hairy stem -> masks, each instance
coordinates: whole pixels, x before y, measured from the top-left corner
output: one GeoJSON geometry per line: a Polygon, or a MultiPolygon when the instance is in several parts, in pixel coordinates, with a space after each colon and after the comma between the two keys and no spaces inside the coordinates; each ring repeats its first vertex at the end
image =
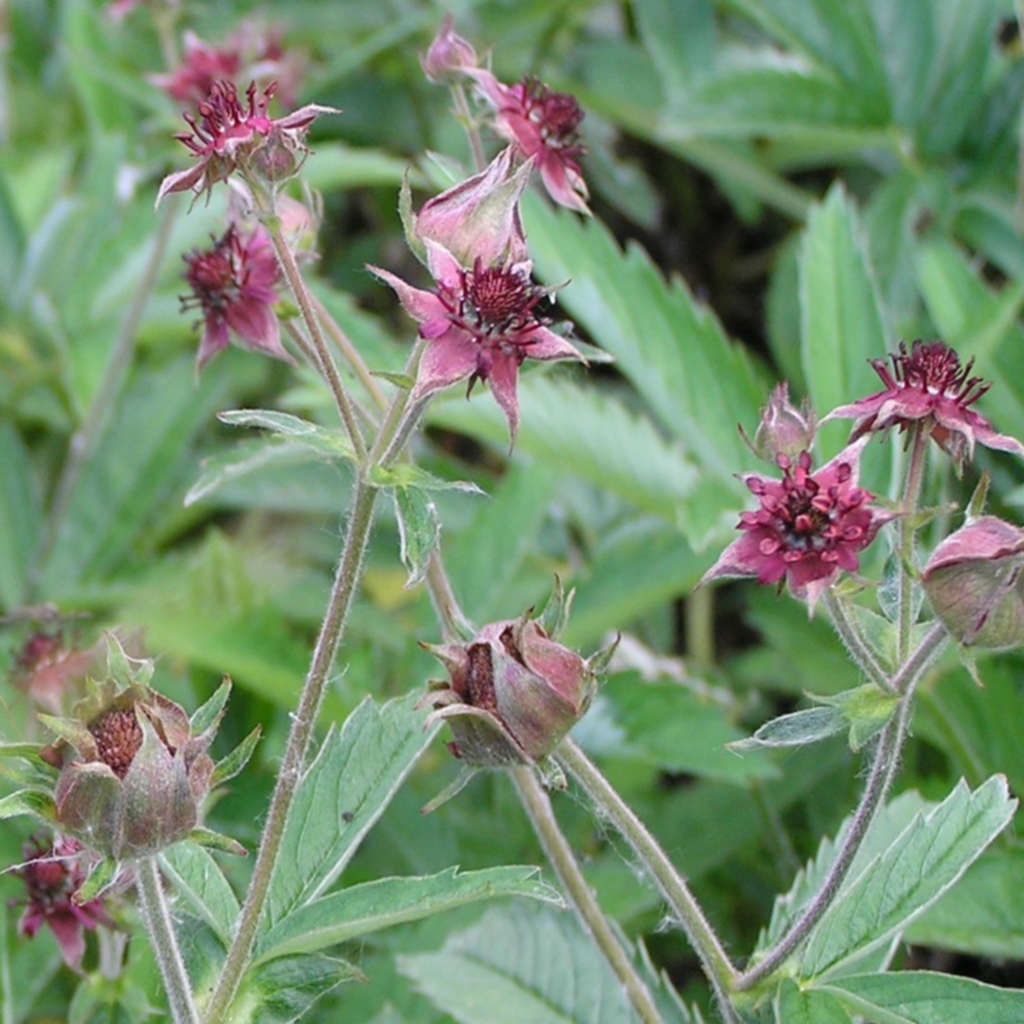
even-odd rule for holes
{"type": "Polygon", "coordinates": [[[373,507],[379,490],[357,479],[344,546],[298,707],[294,715],[286,748],[277,778],[252,875],[234,938],[217,985],[205,1015],[208,1024],[219,1022],[233,999],[250,956],[258,925],[283,837],[289,808],[300,780],[303,766],[323,698],[336,651],[343,634],[347,615],[360,577],[364,553],[370,533],[373,507]]]}
{"type": "Polygon", "coordinates": [[[922,674],[947,641],[946,630],[936,623],[890,681],[890,690],[902,692],[899,708],[881,734],[862,797],[846,830],[829,871],[818,891],[788,931],[753,965],[737,979],[735,987],[739,992],[750,989],[774,973],[807,936],[832,903],[850,868],[876,812],[884,800],[897,771],[908,728],[914,692],[922,674]]]}
{"type": "Polygon", "coordinates": [[[893,683],[864,639],[855,621],[851,619],[842,600],[830,588],[825,590],[824,601],[835,629],[849,653],[864,674],[886,692],[893,693],[893,683]]]}
{"type": "Polygon", "coordinates": [[[429,594],[442,630],[444,642],[454,642],[470,639],[475,633],[474,627],[464,614],[456,597],[439,551],[434,550],[427,567],[426,582],[429,594]]]}
{"type": "Polygon", "coordinates": [[[918,422],[910,426],[910,453],[905,480],[901,510],[899,550],[900,567],[898,597],[898,661],[902,664],[907,658],[913,621],[913,582],[910,569],[913,559],[915,528],[914,520],[918,507],[923,479],[929,435],[918,422]]]}
{"type": "Polygon", "coordinates": [[[317,355],[321,369],[325,377],[360,464],[365,464],[367,452],[365,442],[356,420],[354,409],[345,389],[332,355],[327,347],[313,303],[295,259],[278,223],[272,218],[267,226],[283,273],[297,302],[307,327],[310,341],[317,355]]]}
{"type": "Polygon", "coordinates": [[[144,857],[135,862],[134,867],[140,906],[148,937],[161,973],[173,1021],[177,1024],[199,1024],[200,1019],[193,1001],[190,984],[179,949],[154,858],[144,857]]]}
{"type": "Polygon", "coordinates": [[[647,1024],[661,1024],[662,1019],[645,984],[636,971],[617,935],[604,915],[584,877],[571,849],[556,820],[548,797],[530,767],[519,766],[511,769],[511,774],[521,801],[548,860],[556,872],[585,930],[589,933],[623,986],[640,1019],[647,1024]]]}
{"type": "Polygon", "coordinates": [[[478,128],[469,108],[464,88],[461,82],[454,82],[450,89],[457,117],[462,122],[468,138],[472,153],[474,163],[477,171],[482,171],[486,165],[486,161],[478,128]]]}
{"type": "Polygon", "coordinates": [[[165,207],[156,229],[149,255],[130,304],[122,320],[99,385],[81,424],[72,436],[66,460],[54,492],[45,535],[37,561],[40,566],[47,560],[56,541],[74,489],[110,412],[114,406],[133,360],[140,322],[156,284],[167,250],[180,204],[172,200],[165,207]]]}
{"type": "Polygon", "coordinates": [[[556,750],[556,757],[584,788],[601,814],[609,819],[624,837],[652,876],[683,928],[713,986],[726,1019],[732,1019],[727,993],[734,986],[736,971],[722,945],[690,890],[656,840],[596,767],[570,738],[565,738],[556,750]]]}

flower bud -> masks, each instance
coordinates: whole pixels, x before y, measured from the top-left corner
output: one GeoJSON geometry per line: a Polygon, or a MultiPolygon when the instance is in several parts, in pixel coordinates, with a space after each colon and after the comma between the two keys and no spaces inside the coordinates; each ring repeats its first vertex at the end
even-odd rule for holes
{"type": "Polygon", "coordinates": [[[752,443],[744,437],[754,454],[765,461],[776,463],[780,454],[794,461],[801,452],[811,449],[816,427],[815,417],[806,399],[798,410],[789,399],[787,382],[781,382],[772,391],[764,408],[752,443]]]}
{"type": "Polygon", "coordinates": [[[936,614],[952,635],[963,644],[996,650],[1006,650],[1024,644],[1024,530],[993,516],[982,516],[971,521],[945,539],[933,553],[923,573],[923,585],[936,614]]]}
{"type": "Polygon", "coordinates": [[[517,621],[502,621],[485,626],[469,645],[452,644],[426,648],[444,663],[451,677],[450,684],[435,684],[427,699],[435,709],[428,720],[449,722],[454,740],[449,746],[454,755],[471,765],[490,767],[531,764],[547,756],[588,708],[595,689],[595,677],[585,659],[549,638],[539,622],[525,617],[517,621]]]}
{"type": "Polygon", "coordinates": [[[441,28],[425,54],[421,56],[420,61],[423,71],[428,80],[434,83],[443,83],[455,72],[467,67],[475,67],[477,63],[477,56],[472,44],[454,32],[452,15],[446,15],[441,28]]]}
{"type": "MultiPolygon", "coordinates": [[[[72,718],[41,717],[42,722],[60,737],[49,758],[61,768],[54,795],[56,818],[62,829],[96,852],[119,860],[150,855],[186,837],[198,824],[200,807],[209,790],[214,764],[207,752],[220,715],[199,736],[194,736],[189,718],[180,706],[150,689],[145,683],[153,663],[137,661],[134,677],[124,683],[111,678],[90,685],[91,692],[75,706],[72,718]]],[[[119,647],[121,666],[129,664],[119,647]]]]}

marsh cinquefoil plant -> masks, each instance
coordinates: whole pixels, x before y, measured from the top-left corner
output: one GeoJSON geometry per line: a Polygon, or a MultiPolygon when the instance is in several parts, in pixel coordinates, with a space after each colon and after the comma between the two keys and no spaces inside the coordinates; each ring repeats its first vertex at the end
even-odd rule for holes
{"type": "MultiPolygon", "coordinates": [[[[420,61],[427,80],[447,87],[475,166],[423,162],[415,182],[436,193],[414,211],[409,174],[398,201],[408,252],[399,273],[374,263],[367,271],[392,289],[415,328],[402,369],[379,372],[346,322],[320,296],[303,237],[320,214],[305,174],[312,124],[341,112],[313,102],[273,117],[277,73],[296,67],[279,45],[242,31],[219,49],[186,32],[184,62],[149,80],[184,105],[186,165],[165,176],[155,200],[167,205],[112,360],[69,448],[23,596],[46,600],[50,559],[71,547],[66,519],[124,372],[185,191],[216,211],[212,245],[186,251],[183,308],[202,312],[196,362],[201,387],[233,356],[244,374],[264,354],[294,386],[286,407],[222,411],[221,422],[265,432],[235,459],[213,460],[189,497],[208,495],[284,453],[342,464],[349,486],[340,551],[306,675],[276,749],[273,787],[255,835],[226,836],[204,826],[205,816],[245,795],[240,781],[261,737],[259,725],[218,761],[211,752],[231,688],[227,681],[191,715],[155,687],[156,663],[126,652],[125,633],[110,633],[99,648],[66,650],[60,631],[33,635],[18,660],[21,695],[43,709],[35,722],[0,745],[14,790],[0,800],[0,817],[28,816],[50,833],[32,842],[12,871],[25,885],[20,931],[29,938],[47,924],[80,984],[73,999],[78,1020],[116,1004],[132,1019],[145,1019],[155,998],[177,1024],[299,1019],[332,990],[365,973],[335,951],[392,926],[505,895],[526,899],[502,940],[488,939],[487,916],[437,953],[399,957],[400,969],[434,1005],[461,1021],[493,1019],[465,961],[537,989],[567,1019],[697,1023],[705,1011],[731,1024],[895,1020],[927,1024],[1024,1019],[1024,992],[930,971],[891,970],[901,936],[952,887],[1011,821],[1016,805],[1002,775],[961,781],[931,802],[911,791],[892,798],[917,703],[941,659],[958,652],[974,673],[977,652],[1024,646],[1024,530],[988,511],[985,475],[955,529],[948,493],[982,447],[1021,456],[1024,446],[975,410],[990,386],[942,340],[918,341],[870,354],[884,391],[833,394],[834,409],[792,404],[789,383],[774,385],[757,424],[743,406],[750,451],[770,468],[746,473],[734,431],[714,441],[737,462],[713,469],[699,502],[689,502],[696,468],[623,405],[595,405],[586,387],[545,382],[537,365],[563,361],[584,377],[592,350],[555,317],[561,254],[606,244],[590,223],[581,104],[530,75],[505,86],[448,19],[420,61]],[[614,635],[586,659],[573,643],[572,594],[556,579],[545,607],[492,609],[482,589],[463,607],[441,532],[442,494],[479,489],[425,469],[426,425],[465,415],[447,393],[462,382],[501,447],[527,443],[538,461],[564,440],[546,431],[552,405],[571,395],[562,424],[567,444],[608,421],[649,447],[590,451],[590,477],[630,475],[647,457],[687,493],[686,513],[740,504],[729,474],[738,473],[755,500],[687,602],[694,661],[710,672],[714,646],[699,631],[717,581],[751,577],[800,609],[790,622],[820,642],[825,618],[852,662],[853,687],[806,695],[811,705],[773,718],[733,743],[726,774],[745,758],[771,779],[769,751],[814,747],[842,733],[865,763],[854,808],[776,903],[748,957],[730,948],[679,867],[649,824],[583,751],[604,677],[618,665],[648,661],[614,635]],[[439,731],[461,770],[423,810],[472,799],[483,785],[514,792],[562,891],[520,865],[337,882],[439,731]],[[428,630],[407,627],[397,601],[386,641],[429,651],[449,676],[380,705],[369,695],[321,740],[316,736],[358,591],[381,583],[366,554],[388,498],[407,588],[423,585],[437,618],[428,630]],[[579,813],[561,793],[573,785],[601,827],[616,832],[705,974],[706,1010],[685,1005],[650,955],[611,919],[558,819],[579,813]],[[582,930],[543,916],[554,981],[533,978],[518,947],[546,904],[568,904],[582,930]],[[159,991],[137,980],[144,936],[160,979],[159,991]],[[252,837],[254,858],[224,870],[210,853],[241,855],[252,837]],[[99,968],[84,972],[86,933],[98,935],[99,968]],[[561,211],[555,214],[527,191],[535,178],[561,211]],[[854,419],[852,435],[836,445],[836,420],[854,419]],[[489,160],[482,126],[502,142],[489,160]],[[524,225],[537,222],[543,242],[535,248],[524,225]]],[[[620,259],[621,275],[643,277],[655,315],[619,355],[628,375],[675,341],[658,333],[686,296],[646,277],[646,263],[620,259]]],[[[719,416],[714,392],[730,385],[713,373],[678,395],[660,379],[645,395],[669,424],[674,402],[719,416]]],[[[600,331],[601,319],[645,314],[590,290],[572,308],[597,339],[622,344],[622,333],[600,331]]],[[[769,384],[709,329],[704,341],[754,394],[769,384]]],[[[488,545],[486,573],[497,580],[517,538],[506,533],[488,545]]],[[[763,813],[787,843],[771,783],[756,779],[763,813]]],[[[171,60],[176,6],[153,11],[171,60]]],[[[817,213],[845,225],[850,208],[838,191],[817,213]]],[[[526,464],[519,518],[535,515],[529,483],[544,471],[526,464]]],[[[672,526],[698,534],[671,499],[672,526]]],[[[705,686],[699,696],[729,705],[720,688],[705,686]]],[[[527,1019],[514,1001],[503,1019],[527,1019]]],[[[704,535],[724,540],[717,522],[704,535]]]]}

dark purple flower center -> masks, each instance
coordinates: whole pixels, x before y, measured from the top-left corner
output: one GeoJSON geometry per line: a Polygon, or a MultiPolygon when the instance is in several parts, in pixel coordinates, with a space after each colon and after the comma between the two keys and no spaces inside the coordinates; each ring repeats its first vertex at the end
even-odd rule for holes
{"type": "Polygon", "coordinates": [[[89,725],[88,729],[97,743],[99,760],[108,765],[119,778],[124,778],[143,741],[142,731],[135,714],[133,710],[114,710],[106,713],[89,725]]]}
{"type": "Polygon", "coordinates": [[[865,525],[848,520],[849,514],[860,508],[870,498],[866,491],[848,485],[852,476],[852,467],[844,462],[836,467],[834,482],[825,487],[810,474],[811,457],[804,451],[794,463],[781,454],[777,461],[784,474],[781,481],[763,481],[757,477],[748,484],[760,503],[760,509],[741,516],[741,526],[750,529],[769,527],[774,534],[761,542],[762,555],[781,554],[794,560],[806,553],[824,553],[846,544],[858,545],[865,534],[865,525]]]}
{"type": "Polygon", "coordinates": [[[59,840],[59,846],[44,845],[39,839],[33,838],[24,848],[22,853],[25,863],[16,871],[25,884],[28,894],[28,905],[40,912],[45,913],[57,906],[68,903],[70,894],[80,883],[82,878],[76,862],[69,862],[66,857],[78,851],[79,845],[72,840],[59,840]]]}
{"type": "Polygon", "coordinates": [[[448,311],[451,322],[471,334],[478,343],[504,343],[526,346],[531,343],[530,332],[548,322],[536,314],[536,306],[547,297],[547,291],[533,283],[525,270],[512,266],[483,268],[478,259],[472,271],[460,271],[459,289],[440,288],[439,298],[448,311]]]}
{"type": "Polygon", "coordinates": [[[204,251],[194,250],[184,256],[187,267],[185,277],[191,289],[191,295],[181,297],[182,310],[200,307],[205,314],[221,311],[238,299],[245,277],[245,252],[233,224],[219,240],[215,239],[212,248],[204,251]]]}
{"type": "Polygon", "coordinates": [[[198,104],[199,119],[189,113],[182,115],[191,128],[191,133],[183,133],[175,136],[196,154],[207,154],[215,151],[232,139],[242,140],[255,134],[268,135],[273,125],[267,115],[268,106],[276,91],[276,83],[272,83],[259,93],[255,82],[251,82],[246,92],[247,106],[243,106],[234,84],[226,79],[214,82],[207,97],[198,104]]]}
{"type": "Polygon", "coordinates": [[[972,377],[973,358],[963,365],[955,351],[941,341],[927,342],[916,340],[908,354],[905,342],[901,342],[899,352],[890,355],[892,371],[884,360],[873,360],[872,365],[888,389],[910,388],[932,396],[941,396],[955,402],[963,408],[977,401],[989,388],[991,384],[978,377],[972,377]]]}
{"type": "Polygon", "coordinates": [[[569,94],[554,92],[537,79],[527,76],[519,85],[522,107],[522,115],[535,126],[543,143],[547,148],[561,150],[568,157],[580,155],[584,152],[579,137],[579,130],[584,114],[575,98],[569,94]]]}

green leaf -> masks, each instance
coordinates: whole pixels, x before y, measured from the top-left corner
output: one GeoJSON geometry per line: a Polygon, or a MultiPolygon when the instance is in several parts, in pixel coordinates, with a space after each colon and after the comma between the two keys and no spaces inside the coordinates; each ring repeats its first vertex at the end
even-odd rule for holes
{"type": "MultiPolygon", "coordinates": [[[[19,434],[10,422],[1,422],[0,427],[0,464],[3,468],[0,478],[0,601],[8,610],[20,606],[25,598],[28,573],[31,567],[38,542],[41,519],[39,498],[27,452],[19,434]]],[[[2,214],[2,183],[0,183],[0,214],[2,214]]]]}
{"type": "Polygon", "coordinates": [[[216,764],[210,782],[211,789],[218,786],[239,774],[244,768],[250,759],[259,741],[262,731],[262,726],[257,725],[233,750],[216,764]]]}
{"type": "Polygon", "coordinates": [[[340,431],[327,428],[293,415],[275,410],[255,409],[240,409],[219,412],[217,418],[227,425],[260,428],[282,437],[292,439],[308,447],[317,454],[354,461],[355,457],[350,444],[340,431]]]}
{"type": "MultiPolygon", "coordinates": [[[[877,380],[868,360],[882,358],[888,349],[878,297],[855,207],[840,184],[835,186],[810,215],[800,255],[801,348],[805,375],[813,407],[822,416],[838,406],[877,391],[877,380]]],[[[847,423],[823,428],[823,454],[829,456],[843,444],[849,432],[847,423]]]]}
{"type": "Polygon", "coordinates": [[[584,222],[568,212],[555,212],[528,195],[523,204],[528,237],[540,277],[553,284],[571,280],[559,293],[559,301],[587,330],[597,343],[616,358],[618,369],[634,384],[662,425],[684,444],[688,455],[739,495],[733,474],[749,463],[751,457],[737,431],[737,424],[753,421],[769,387],[745,349],[729,340],[713,313],[698,303],[680,279],[665,280],[643,249],[634,243],[623,252],[605,227],[595,220],[584,222]]]}
{"type": "Polygon", "coordinates": [[[684,94],[691,83],[709,72],[715,55],[716,37],[714,7],[708,0],[692,0],[686,3],[679,3],[672,0],[635,0],[633,7],[640,35],[661,77],[667,95],[684,94]]]}
{"type": "Polygon", "coordinates": [[[224,1024],[289,1024],[300,1019],[318,999],[342,983],[367,980],[359,968],[344,960],[315,954],[281,958],[259,966],[247,972],[234,1002],[225,1019],[224,1024]]]}
{"type": "Polygon", "coordinates": [[[412,463],[399,463],[391,467],[375,466],[370,470],[370,481],[382,487],[416,487],[426,491],[454,490],[474,494],[484,494],[479,486],[474,483],[466,481],[452,481],[443,479],[412,463]]]}
{"type": "Polygon", "coordinates": [[[540,880],[538,868],[509,866],[464,872],[453,866],[433,876],[379,879],[326,895],[291,914],[261,938],[256,951],[256,963],[289,954],[314,951],[401,923],[419,919],[476,901],[505,896],[520,896],[560,905],[562,901],[557,891],[540,880]]]}
{"type": "Polygon", "coordinates": [[[824,990],[839,999],[855,1013],[864,1016],[876,1024],[1016,1024],[1024,1018],[1024,990],[999,988],[970,979],[924,971],[903,971],[890,973],[858,975],[834,980],[824,990]]]}
{"type": "MultiPolygon", "coordinates": [[[[582,386],[570,380],[534,372],[523,376],[518,392],[522,422],[516,441],[516,449],[561,472],[580,477],[673,524],[687,528],[686,503],[694,497],[700,475],[689,457],[663,438],[652,423],[594,385],[582,386]]],[[[469,401],[459,399],[434,403],[429,414],[431,422],[489,441],[503,451],[507,446],[507,428],[503,414],[489,395],[482,394],[469,401]]]]}
{"type": "Polygon", "coordinates": [[[121,864],[115,858],[103,858],[92,867],[86,879],[73,894],[73,902],[79,905],[84,905],[98,898],[115,880],[121,868],[121,864]]]}
{"type": "Polygon", "coordinates": [[[838,710],[849,726],[849,741],[852,750],[857,751],[883,728],[894,712],[900,700],[898,695],[884,692],[876,684],[870,683],[829,696],[807,695],[817,702],[838,710]]]}
{"type": "Polygon", "coordinates": [[[332,728],[303,776],[290,809],[280,853],[274,868],[264,914],[265,928],[275,925],[288,915],[321,895],[340,875],[366,833],[384,811],[391,798],[435,733],[423,727],[424,714],[415,707],[417,694],[378,706],[368,697],[352,712],[339,731],[332,728]]]}
{"type": "Polygon", "coordinates": [[[231,692],[232,685],[230,678],[225,678],[211,697],[193,713],[190,719],[190,725],[193,735],[199,735],[205,732],[219,720],[223,713],[231,692]]]}
{"type": "Polygon", "coordinates": [[[413,586],[424,578],[431,556],[439,548],[441,527],[436,507],[426,492],[417,487],[396,487],[393,492],[394,504],[399,529],[401,561],[409,573],[405,587],[413,586]]]}
{"type": "Polygon", "coordinates": [[[800,975],[807,978],[836,976],[853,959],[891,939],[950,888],[1011,819],[1017,803],[1009,798],[1005,777],[994,776],[972,793],[962,780],[945,801],[925,816],[917,817],[895,842],[862,871],[833,902],[810,935],[800,958],[800,975]]]}
{"type": "Polygon", "coordinates": [[[799,746],[815,743],[846,730],[848,724],[841,711],[832,707],[814,707],[783,715],[769,721],[760,726],[751,737],[729,743],[730,749],[739,752],[763,748],[771,749],[799,746]]]}
{"type": "Polygon", "coordinates": [[[39,751],[43,748],[43,744],[38,743],[20,742],[0,742],[0,758],[20,758],[33,761],[39,760],[39,751]]]}
{"type": "MultiPolygon", "coordinates": [[[[400,185],[408,168],[407,161],[381,150],[367,147],[357,147],[336,142],[318,143],[302,170],[303,180],[312,188],[322,192],[337,192],[360,186],[400,185]]],[[[416,184],[422,183],[418,178],[416,184]]]]}
{"type": "Polygon", "coordinates": [[[49,825],[56,820],[55,808],[52,798],[44,794],[30,790],[19,790],[0,799],[0,822],[16,816],[26,815],[34,817],[49,825]]]}
{"type": "Polygon", "coordinates": [[[1024,850],[993,848],[985,853],[967,872],[960,882],[911,925],[905,937],[908,942],[987,958],[1014,960],[1024,959],[1024,888],[1020,883],[1024,869],[1024,850]]]}
{"type": "Polygon", "coordinates": [[[161,871],[172,884],[189,912],[203,921],[210,927],[225,946],[229,946],[240,910],[238,900],[218,864],[207,851],[191,842],[178,843],[162,852],[160,856],[161,871]]]}
{"type": "Polygon", "coordinates": [[[621,1024],[634,1016],[619,983],[592,941],[583,933],[572,914],[548,912],[523,912],[517,907],[490,910],[475,926],[452,935],[439,952],[398,956],[398,968],[427,998],[461,1024],[522,1024],[528,1020],[531,1024],[621,1024]]]}
{"type": "Polygon", "coordinates": [[[850,1024],[850,1017],[843,1008],[842,1004],[829,994],[813,990],[801,990],[792,979],[785,979],[780,987],[775,999],[775,1024],[850,1024]]]}
{"type": "Polygon", "coordinates": [[[201,826],[191,830],[186,838],[190,842],[207,849],[215,850],[237,856],[245,856],[247,852],[244,846],[231,837],[201,826]]]}

